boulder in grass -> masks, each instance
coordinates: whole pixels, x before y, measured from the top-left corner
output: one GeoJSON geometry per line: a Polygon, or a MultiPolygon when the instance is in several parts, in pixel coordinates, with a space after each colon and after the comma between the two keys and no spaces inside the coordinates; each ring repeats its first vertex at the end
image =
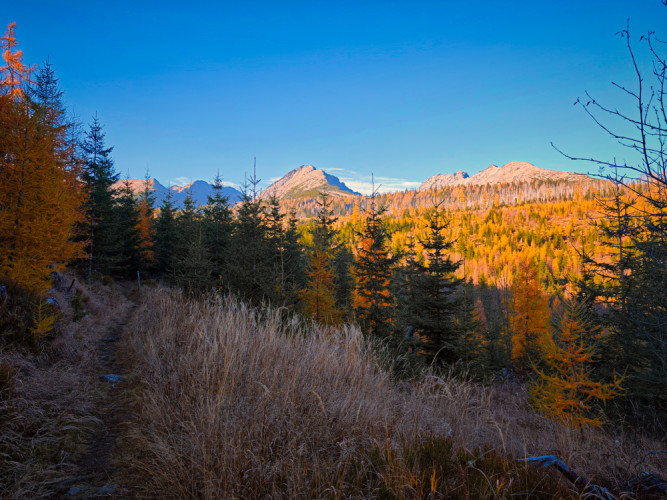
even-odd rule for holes
{"type": "Polygon", "coordinates": [[[112,384],[112,388],[113,386],[114,388],[116,383],[124,381],[124,379],[122,376],[114,374],[103,374],[105,375],[100,375],[100,379],[104,380],[112,384]]]}

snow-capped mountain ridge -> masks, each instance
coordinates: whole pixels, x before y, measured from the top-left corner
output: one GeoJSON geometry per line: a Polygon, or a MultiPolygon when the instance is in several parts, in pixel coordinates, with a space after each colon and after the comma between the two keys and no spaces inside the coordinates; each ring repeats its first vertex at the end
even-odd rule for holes
{"type": "MultiPolygon", "coordinates": [[[[214,194],[213,185],[203,180],[198,180],[181,186],[175,185],[168,188],[163,185],[155,178],[152,178],[147,181],[143,179],[133,179],[121,180],[112,185],[116,189],[121,189],[128,182],[133,192],[137,195],[143,191],[147,183],[149,188],[155,196],[155,207],[160,207],[168,193],[172,192],[172,202],[176,208],[182,208],[184,200],[189,193],[192,195],[196,205],[203,205],[207,203],[208,196],[214,194]]],[[[241,198],[241,193],[236,189],[226,185],[222,190],[221,194],[227,197],[230,206],[237,202],[241,198]]]]}

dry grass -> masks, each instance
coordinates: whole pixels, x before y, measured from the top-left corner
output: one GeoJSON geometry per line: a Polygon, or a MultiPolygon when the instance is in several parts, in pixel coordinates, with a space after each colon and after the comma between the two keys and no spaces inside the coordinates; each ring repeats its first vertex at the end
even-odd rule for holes
{"type": "Polygon", "coordinates": [[[95,353],[96,343],[104,334],[108,326],[124,316],[129,304],[120,292],[99,286],[88,287],[78,284],[83,293],[90,298],[87,307],[90,313],[77,323],[71,321],[70,295],[63,291],[52,291],[49,295],[56,298],[61,307],[60,327],[54,339],[45,341],[39,351],[0,347],[0,365],[11,366],[12,376],[0,394],[0,488],[3,498],[29,498],[48,497],[53,494],[51,487],[71,474],[74,468],[73,462],[85,449],[85,442],[96,421],[95,406],[99,385],[96,375],[98,360],[95,353]]]}
{"type": "MultiPolygon", "coordinates": [[[[581,473],[606,484],[631,473],[647,449],[656,449],[660,444],[612,437],[596,429],[581,434],[544,419],[527,408],[521,386],[483,388],[474,384],[430,376],[417,383],[397,383],[374,362],[375,354],[354,327],[332,330],[280,319],[277,311],[259,314],[230,299],[188,300],[168,289],[147,292],[124,341],[135,366],[135,423],[127,449],[133,485],[147,497],[210,498],[428,497],[502,497],[520,493],[549,498],[569,494],[551,478],[520,466],[506,458],[556,453],[581,473]]],[[[645,459],[641,467],[653,473],[660,464],[645,459]]]]}

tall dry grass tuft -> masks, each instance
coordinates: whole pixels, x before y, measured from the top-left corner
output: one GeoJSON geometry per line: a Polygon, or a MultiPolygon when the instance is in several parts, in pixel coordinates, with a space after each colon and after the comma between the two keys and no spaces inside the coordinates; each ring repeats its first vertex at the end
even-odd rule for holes
{"type": "Polygon", "coordinates": [[[529,411],[519,385],[494,389],[431,375],[416,383],[397,383],[374,362],[374,354],[355,327],[346,326],[338,330],[312,326],[293,318],[286,322],[278,312],[257,312],[230,298],[186,299],[174,291],[160,289],[148,292],[128,329],[125,346],[135,362],[135,421],[130,442],[135,483],[146,496],[182,498],[341,497],[353,496],[426,497],[492,497],[520,493],[554,498],[567,493],[551,479],[542,477],[499,456],[524,457],[528,455],[556,453],[589,477],[612,479],[642,457],[643,447],[651,443],[617,441],[597,430],[580,435],[529,411]],[[450,459],[451,470],[425,459],[430,456],[450,459]],[[452,474],[462,478],[450,484],[452,474]]]}
{"type": "Polygon", "coordinates": [[[75,468],[75,461],[85,451],[87,439],[96,422],[96,401],[99,395],[99,360],[96,354],[96,344],[114,322],[124,318],[130,305],[121,292],[97,285],[90,287],[78,283],[77,288],[89,298],[87,306],[90,313],[77,322],[71,321],[72,313],[69,303],[71,296],[64,291],[50,290],[49,295],[57,299],[61,309],[58,328],[53,339],[46,340],[38,351],[0,346],[0,367],[9,367],[10,375],[0,389],[0,490],[2,498],[53,498],[53,485],[69,477],[75,468]]]}

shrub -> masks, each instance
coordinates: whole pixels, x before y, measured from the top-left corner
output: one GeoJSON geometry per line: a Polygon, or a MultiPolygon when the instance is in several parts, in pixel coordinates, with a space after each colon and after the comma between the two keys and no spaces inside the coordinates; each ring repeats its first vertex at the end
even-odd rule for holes
{"type": "Polygon", "coordinates": [[[80,320],[88,314],[86,307],[89,301],[89,297],[82,292],[81,289],[77,288],[74,295],[71,300],[70,303],[72,307],[72,319],[75,323],[80,320]]]}
{"type": "Polygon", "coordinates": [[[7,345],[20,345],[35,348],[37,347],[36,339],[33,335],[35,304],[39,302],[38,296],[34,293],[10,280],[0,280],[0,286],[5,286],[5,291],[4,298],[0,299],[0,343],[7,345]]]}

